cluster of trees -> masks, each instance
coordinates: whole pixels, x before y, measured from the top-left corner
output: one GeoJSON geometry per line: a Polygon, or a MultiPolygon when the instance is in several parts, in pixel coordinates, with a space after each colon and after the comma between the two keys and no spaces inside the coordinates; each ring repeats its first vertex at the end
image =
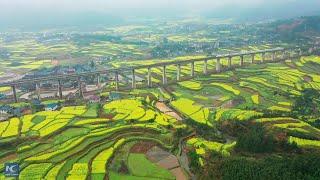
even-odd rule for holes
{"type": "Polygon", "coordinates": [[[288,179],[292,180],[299,179],[319,179],[320,175],[320,153],[310,153],[308,154],[303,154],[292,156],[272,156],[266,157],[259,159],[253,159],[242,157],[223,157],[225,158],[218,157],[214,153],[214,157],[210,158],[210,160],[204,168],[204,169],[197,174],[200,179],[222,179],[231,180],[236,179],[240,180],[259,179],[288,179]]]}
{"type": "Polygon", "coordinates": [[[78,45],[83,46],[87,46],[91,44],[89,43],[105,41],[115,42],[119,42],[123,39],[119,36],[104,35],[90,34],[83,35],[81,34],[74,34],[70,39],[78,45]]]}
{"type": "Polygon", "coordinates": [[[302,95],[297,98],[293,106],[293,113],[298,116],[303,116],[308,117],[312,116],[317,117],[315,116],[320,116],[320,92],[314,89],[305,89],[302,91],[302,95]]]}
{"type": "Polygon", "coordinates": [[[247,132],[240,134],[237,141],[236,148],[236,149],[240,151],[244,151],[252,153],[258,153],[271,152],[274,150],[275,146],[275,141],[272,135],[267,134],[263,126],[259,124],[255,124],[247,130],[247,132]]]}
{"type": "Polygon", "coordinates": [[[203,168],[202,170],[202,166],[201,166],[199,161],[200,155],[198,155],[194,150],[190,150],[192,151],[189,151],[187,155],[188,155],[189,159],[189,166],[191,170],[197,174],[197,173],[202,172],[203,168]]]}
{"type": "Polygon", "coordinates": [[[276,151],[283,152],[300,152],[300,150],[295,142],[291,143],[289,143],[287,139],[287,135],[284,133],[280,133],[276,135],[271,133],[268,133],[265,129],[263,125],[259,123],[255,123],[253,124],[249,124],[245,127],[249,127],[244,132],[238,133],[237,143],[235,147],[235,150],[239,152],[260,153],[271,153],[276,151]]]}
{"type": "MultiPolygon", "coordinates": [[[[320,175],[320,152],[315,150],[307,153],[298,148],[297,143],[288,143],[286,133],[274,131],[266,131],[265,127],[260,123],[249,121],[246,122],[232,121],[217,123],[220,130],[227,134],[237,138],[237,142],[232,157],[225,157],[213,152],[204,158],[205,166],[199,165],[199,156],[194,151],[190,151],[188,155],[190,159],[190,167],[199,179],[319,179],[320,175]],[[277,152],[277,156],[272,155],[277,152]]],[[[265,113],[267,117],[290,116],[296,118],[308,120],[313,119],[314,124],[320,126],[320,92],[313,89],[306,89],[302,91],[302,95],[296,98],[294,103],[292,112],[287,114],[275,113],[265,113]]],[[[209,129],[192,121],[187,121],[196,131],[200,135],[208,139],[219,139],[219,135],[211,128],[209,129]]]]}
{"type": "Polygon", "coordinates": [[[210,140],[219,141],[223,142],[224,141],[222,136],[218,131],[217,127],[211,127],[205,124],[202,124],[195,121],[189,118],[185,120],[187,124],[188,125],[194,129],[196,134],[204,138],[205,139],[210,140]]]}
{"type": "Polygon", "coordinates": [[[297,98],[296,99],[293,105],[292,111],[292,115],[297,118],[304,119],[302,120],[308,121],[312,118],[312,122],[310,122],[311,125],[315,127],[320,128],[320,92],[314,89],[305,89],[302,91],[302,95],[297,98]]]}

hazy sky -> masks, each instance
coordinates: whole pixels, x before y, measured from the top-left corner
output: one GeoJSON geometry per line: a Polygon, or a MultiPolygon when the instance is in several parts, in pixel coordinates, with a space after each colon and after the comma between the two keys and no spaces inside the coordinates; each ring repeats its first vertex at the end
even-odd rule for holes
{"type": "MultiPolygon", "coordinates": [[[[241,8],[243,7],[250,8],[274,6],[283,6],[284,4],[293,5],[299,5],[302,9],[305,8],[300,6],[305,4],[306,8],[310,8],[313,4],[314,9],[319,8],[320,2],[319,0],[0,0],[1,11],[20,13],[16,11],[30,12],[42,10],[53,11],[96,11],[98,12],[126,10],[128,11],[133,10],[144,10],[149,8],[154,9],[178,9],[192,11],[203,11],[214,10],[228,6],[233,6],[236,8],[241,8]]],[[[297,9],[297,11],[301,10],[301,9],[297,9]]]]}
{"type": "Polygon", "coordinates": [[[147,18],[150,17],[170,17],[193,16],[203,15],[213,17],[231,17],[235,18],[244,17],[278,18],[306,15],[311,15],[320,13],[320,0],[0,0],[0,26],[11,25],[24,23],[26,24],[30,21],[36,22],[40,24],[46,21],[58,22],[79,20],[88,15],[87,19],[93,19],[99,22],[97,17],[101,17],[105,18],[107,16],[122,19],[137,17],[147,18]]]}
{"type": "MultiPolygon", "coordinates": [[[[3,10],[14,10],[18,9],[29,10],[43,9],[43,8],[47,9],[52,10],[52,8],[59,8],[59,9],[76,11],[83,10],[87,10],[102,11],[109,10],[132,9],[137,9],[154,8],[158,9],[171,8],[177,8],[186,7],[190,9],[212,9],[231,4],[236,5],[247,5],[254,6],[262,4],[266,2],[278,2],[278,0],[0,0],[0,6],[5,8],[3,10]]],[[[284,0],[288,2],[293,0],[284,0]]]]}

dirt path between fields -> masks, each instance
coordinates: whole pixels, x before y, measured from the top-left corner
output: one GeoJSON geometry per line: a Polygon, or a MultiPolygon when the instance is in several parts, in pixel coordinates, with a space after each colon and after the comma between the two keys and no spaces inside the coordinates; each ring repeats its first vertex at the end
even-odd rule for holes
{"type": "Polygon", "coordinates": [[[191,179],[194,179],[195,177],[193,173],[191,171],[189,165],[189,161],[186,150],[185,144],[186,140],[196,135],[195,132],[194,132],[189,135],[185,137],[180,138],[179,141],[179,145],[178,143],[179,150],[177,154],[178,160],[179,158],[180,165],[188,174],[191,179]]]}

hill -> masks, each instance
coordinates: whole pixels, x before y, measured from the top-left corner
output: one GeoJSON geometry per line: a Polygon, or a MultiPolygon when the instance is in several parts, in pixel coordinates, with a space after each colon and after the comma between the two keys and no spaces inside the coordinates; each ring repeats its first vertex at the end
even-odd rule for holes
{"type": "Polygon", "coordinates": [[[121,99],[98,105],[92,105],[64,106],[58,111],[42,111],[0,123],[0,153],[1,171],[5,162],[19,162],[21,170],[20,179],[38,178],[79,179],[102,179],[108,176],[112,179],[125,178],[151,178],[165,177],[170,180],[178,177],[177,173],[184,171],[167,168],[168,163],[180,159],[177,167],[185,167],[185,174],[202,179],[215,176],[219,179],[229,179],[238,178],[240,173],[244,179],[254,179],[258,177],[277,177],[286,178],[317,177],[318,155],[320,149],[319,110],[319,102],[306,99],[320,90],[320,56],[307,56],[301,58],[278,63],[256,64],[218,74],[202,75],[201,65],[196,65],[196,79],[163,88],[141,89],[121,93],[121,99]],[[309,168],[312,159],[314,168],[304,172],[304,168],[309,168]],[[144,168],[137,165],[136,161],[145,164],[144,168]],[[306,108],[295,108],[300,107],[302,102],[306,108]],[[166,154],[164,160],[161,154],[166,154]],[[306,164],[296,164],[301,161],[306,164]],[[290,162],[290,166],[284,165],[290,162]]]}

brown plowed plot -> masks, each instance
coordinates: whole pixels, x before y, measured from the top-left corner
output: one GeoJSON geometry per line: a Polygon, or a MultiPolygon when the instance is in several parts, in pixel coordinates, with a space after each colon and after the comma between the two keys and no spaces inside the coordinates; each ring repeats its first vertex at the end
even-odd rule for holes
{"type": "Polygon", "coordinates": [[[221,106],[223,102],[218,100],[213,100],[212,103],[212,107],[220,107],[221,106]]]}
{"type": "Polygon", "coordinates": [[[238,105],[244,103],[240,100],[230,100],[226,102],[221,105],[222,108],[232,108],[238,105]]]}
{"type": "Polygon", "coordinates": [[[160,111],[165,113],[166,112],[171,112],[172,111],[169,107],[165,106],[167,105],[161,102],[157,102],[156,105],[156,106],[160,111]]]}
{"type": "Polygon", "coordinates": [[[312,81],[312,77],[308,76],[309,75],[304,75],[303,78],[306,82],[311,82],[312,81]]]}
{"type": "Polygon", "coordinates": [[[176,180],[186,180],[188,179],[186,175],[184,174],[183,170],[180,166],[180,164],[176,156],[162,149],[157,146],[155,146],[153,147],[147,151],[146,156],[150,161],[161,167],[170,171],[176,178],[176,180]]]}
{"type": "Polygon", "coordinates": [[[282,120],[272,121],[264,122],[265,125],[272,125],[279,124],[294,123],[300,123],[296,120],[288,119],[284,119],[282,120]]]}
{"type": "Polygon", "coordinates": [[[175,112],[164,103],[160,102],[157,102],[156,104],[156,108],[158,109],[165,114],[175,118],[176,119],[180,121],[183,119],[175,112]]]}
{"type": "Polygon", "coordinates": [[[167,152],[156,146],[152,147],[150,150],[149,149],[146,153],[147,158],[151,161],[155,163],[159,162],[161,160],[166,158],[171,155],[169,152],[167,152]]]}
{"type": "Polygon", "coordinates": [[[110,113],[108,113],[108,114],[103,111],[100,112],[100,117],[103,118],[109,119],[113,119],[115,115],[110,113]]]}
{"type": "Polygon", "coordinates": [[[173,112],[167,112],[164,114],[166,114],[175,118],[176,120],[181,121],[182,121],[182,119],[177,113],[173,112]]]}
{"type": "Polygon", "coordinates": [[[172,155],[170,155],[164,159],[161,160],[157,162],[157,166],[158,164],[159,166],[169,170],[170,169],[176,168],[180,166],[177,158],[175,157],[177,156],[172,155]]]}
{"type": "Polygon", "coordinates": [[[250,88],[246,87],[241,87],[243,90],[248,92],[252,94],[257,94],[257,91],[254,90],[250,88]]]}
{"type": "Polygon", "coordinates": [[[0,163],[5,163],[12,160],[17,159],[17,157],[18,157],[16,153],[12,154],[11,154],[4,157],[0,159],[0,163]]]}
{"type": "Polygon", "coordinates": [[[184,174],[182,169],[180,168],[182,167],[177,167],[179,168],[176,168],[169,171],[176,177],[176,180],[187,180],[188,179],[185,174],[184,174]]]}
{"type": "Polygon", "coordinates": [[[140,153],[144,154],[148,152],[148,150],[149,150],[157,144],[150,142],[140,142],[138,143],[137,143],[131,147],[130,152],[131,153],[140,153]]]}
{"type": "Polygon", "coordinates": [[[296,69],[297,69],[297,66],[293,63],[291,61],[289,62],[285,62],[285,64],[291,68],[296,69]]]}
{"type": "MultiPolygon", "coordinates": [[[[214,95],[216,96],[208,96],[209,99],[214,100],[218,100],[224,96],[218,95],[214,95]]],[[[207,94],[206,95],[207,97],[207,94]]]]}

